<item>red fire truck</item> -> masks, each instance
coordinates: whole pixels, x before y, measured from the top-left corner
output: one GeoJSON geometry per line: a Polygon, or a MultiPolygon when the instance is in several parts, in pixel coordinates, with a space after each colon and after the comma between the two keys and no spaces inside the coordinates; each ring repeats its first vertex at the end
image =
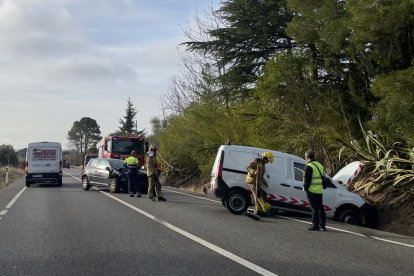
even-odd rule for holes
{"type": "Polygon", "coordinates": [[[144,161],[145,155],[146,145],[144,136],[140,135],[130,136],[112,136],[112,135],[103,138],[97,145],[98,149],[98,158],[106,158],[125,159],[130,155],[132,150],[136,150],[141,165],[144,165],[144,161]]]}

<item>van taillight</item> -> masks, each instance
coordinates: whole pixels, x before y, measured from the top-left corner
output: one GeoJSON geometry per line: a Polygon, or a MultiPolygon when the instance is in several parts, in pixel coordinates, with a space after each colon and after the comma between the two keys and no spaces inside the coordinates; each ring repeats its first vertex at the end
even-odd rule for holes
{"type": "Polygon", "coordinates": [[[60,161],[60,166],[61,170],[63,167],[63,163],[64,162],[60,161]]]}
{"type": "Polygon", "coordinates": [[[223,165],[224,157],[224,151],[221,152],[220,160],[218,164],[218,166],[216,172],[216,178],[222,178],[223,165]]]}

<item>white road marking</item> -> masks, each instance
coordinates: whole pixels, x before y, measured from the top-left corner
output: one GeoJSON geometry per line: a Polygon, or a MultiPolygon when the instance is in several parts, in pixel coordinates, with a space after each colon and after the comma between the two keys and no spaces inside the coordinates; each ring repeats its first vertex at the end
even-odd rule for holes
{"type": "MultiPolygon", "coordinates": [[[[171,224],[156,217],[150,214],[145,211],[134,206],[106,192],[97,190],[101,193],[113,199],[150,219],[151,219],[180,234],[200,244],[221,255],[231,260],[240,264],[245,267],[254,271],[262,275],[277,276],[277,274],[267,270],[244,259],[230,252],[215,245],[192,234],[171,224]]],[[[69,174],[67,174],[74,178],[80,181],[80,179],[69,174]]]]}
{"type": "Polygon", "coordinates": [[[25,186],[11,201],[7,204],[5,208],[8,209],[10,209],[21,195],[24,192],[26,188],[25,186]]]}
{"type": "Polygon", "coordinates": [[[171,224],[156,217],[118,198],[106,192],[100,191],[100,192],[109,197],[115,200],[141,214],[149,218],[182,235],[192,240],[229,259],[240,264],[245,267],[254,271],[262,275],[277,275],[272,272],[267,270],[248,261],[230,252],[215,245],[192,234],[171,224]]]}
{"type": "Polygon", "coordinates": [[[192,195],[193,194],[189,194],[182,192],[180,192],[172,190],[165,188],[162,189],[173,193],[175,193],[185,195],[191,197],[197,198],[209,201],[218,203],[222,203],[219,201],[210,199],[198,196],[192,195]]]}
{"type": "Polygon", "coordinates": [[[7,214],[8,210],[2,210],[1,212],[0,210],[0,215],[4,215],[7,214]]]}
{"type": "MultiPolygon", "coordinates": [[[[367,238],[371,238],[377,240],[402,246],[414,248],[414,245],[395,241],[387,239],[380,238],[375,236],[367,235],[351,231],[338,228],[334,227],[326,226],[326,228],[358,236],[367,238]]],[[[164,188],[163,190],[166,190],[170,192],[181,194],[187,196],[201,199],[213,202],[222,203],[219,201],[210,199],[202,197],[196,196],[182,192],[179,192],[164,188]]],[[[277,217],[302,223],[307,224],[311,224],[310,222],[292,218],[284,216],[275,216],[277,217]]],[[[80,179],[69,174],[67,174],[80,181],[82,181],[80,179]]]]}

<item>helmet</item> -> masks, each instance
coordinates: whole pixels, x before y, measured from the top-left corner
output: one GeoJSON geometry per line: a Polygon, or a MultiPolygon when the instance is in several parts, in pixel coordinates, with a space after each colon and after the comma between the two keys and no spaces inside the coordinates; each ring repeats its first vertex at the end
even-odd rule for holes
{"type": "Polygon", "coordinates": [[[267,151],[268,152],[263,152],[261,155],[262,158],[265,158],[266,157],[269,162],[272,163],[273,163],[274,159],[274,157],[272,153],[267,151]]]}
{"type": "Polygon", "coordinates": [[[152,146],[149,148],[149,152],[150,151],[156,152],[157,150],[158,149],[154,146],[152,146]]]}

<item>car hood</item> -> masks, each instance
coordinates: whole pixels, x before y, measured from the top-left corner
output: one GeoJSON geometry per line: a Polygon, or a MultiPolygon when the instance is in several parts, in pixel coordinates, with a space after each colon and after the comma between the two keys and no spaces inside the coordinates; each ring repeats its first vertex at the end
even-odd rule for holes
{"type": "Polygon", "coordinates": [[[362,169],[363,163],[359,161],[355,161],[351,163],[342,168],[332,179],[333,180],[337,183],[347,186],[351,184],[354,178],[360,173],[361,169],[362,169]]]}

